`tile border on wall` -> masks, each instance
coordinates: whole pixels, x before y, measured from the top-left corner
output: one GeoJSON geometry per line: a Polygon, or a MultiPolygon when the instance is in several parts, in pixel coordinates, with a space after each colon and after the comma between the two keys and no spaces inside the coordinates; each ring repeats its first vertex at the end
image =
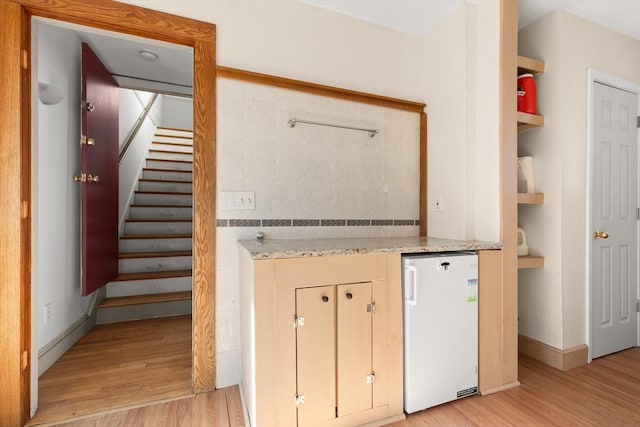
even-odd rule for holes
{"type": "Polygon", "coordinates": [[[326,226],[339,227],[386,226],[420,226],[420,220],[406,219],[217,219],[217,227],[313,227],[328,227],[326,226]]]}

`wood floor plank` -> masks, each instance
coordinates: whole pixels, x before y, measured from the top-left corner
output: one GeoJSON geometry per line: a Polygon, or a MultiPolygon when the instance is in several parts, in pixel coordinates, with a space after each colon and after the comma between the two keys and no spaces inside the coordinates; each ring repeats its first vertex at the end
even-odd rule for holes
{"type": "Polygon", "coordinates": [[[244,417],[241,400],[239,386],[233,386],[225,389],[228,415],[230,427],[240,427],[244,426],[244,417]]]}

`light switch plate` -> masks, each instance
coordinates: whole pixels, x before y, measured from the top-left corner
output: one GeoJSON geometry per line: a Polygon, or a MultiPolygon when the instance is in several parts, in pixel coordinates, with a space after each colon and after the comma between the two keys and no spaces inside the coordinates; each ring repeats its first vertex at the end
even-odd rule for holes
{"type": "Polygon", "coordinates": [[[241,192],[221,191],[219,195],[220,210],[255,210],[255,192],[241,192]]]}

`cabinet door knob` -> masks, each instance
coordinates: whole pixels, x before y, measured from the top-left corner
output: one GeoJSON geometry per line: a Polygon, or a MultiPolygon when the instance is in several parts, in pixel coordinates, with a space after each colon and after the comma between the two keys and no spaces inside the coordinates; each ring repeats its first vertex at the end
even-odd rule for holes
{"type": "Polygon", "coordinates": [[[351,292],[347,292],[346,294],[346,298],[348,299],[352,299],[353,298],[353,294],[351,292]]]}
{"type": "Polygon", "coordinates": [[[322,297],[322,301],[325,303],[329,301],[329,297],[325,295],[323,296],[322,297]]]}

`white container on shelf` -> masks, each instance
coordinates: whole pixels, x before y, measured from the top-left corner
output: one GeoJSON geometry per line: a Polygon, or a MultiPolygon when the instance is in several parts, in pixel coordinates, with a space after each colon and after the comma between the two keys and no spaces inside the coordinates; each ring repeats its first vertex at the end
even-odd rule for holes
{"type": "Polygon", "coordinates": [[[526,256],[529,254],[529,250],[526,238],[526,234],[522,228],[518,227],[517,230],[517,255],[520,256],[526,256]]]}
{"type": "Polygon", "coordinates": [[[532,194],[536,192],[534,165],[534,158],[531,156],[525,156],[523,157],[518,157],[517,162],[517,185],[518,193],[528,193],[532,194]]]}

